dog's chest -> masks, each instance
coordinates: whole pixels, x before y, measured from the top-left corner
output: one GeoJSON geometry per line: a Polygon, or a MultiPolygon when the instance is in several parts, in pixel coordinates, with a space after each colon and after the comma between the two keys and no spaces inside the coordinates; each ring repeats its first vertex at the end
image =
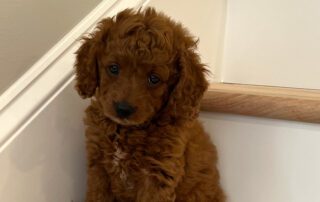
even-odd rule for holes
{"type": "Polygon", "coordinates": [[[115,135],[110,142],[109,147],[109,151],[106,157],[106,168],[109,174],[112,181],[113,186],[117,186],[117,189],[129,191],[134,189],[135,185],[139,179],[143,174],[143,165],[141,164],[142,156],[140,151],[142,151],[140,145],[134,144],[127,139],[120,135],[115,135]]]}

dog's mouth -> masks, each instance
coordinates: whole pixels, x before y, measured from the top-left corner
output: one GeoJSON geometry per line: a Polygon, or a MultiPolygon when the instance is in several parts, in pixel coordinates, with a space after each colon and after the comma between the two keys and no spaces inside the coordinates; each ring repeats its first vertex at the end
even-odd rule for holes
{"type": "Polygon", "coordinates": [[[141,124],[137,122],[132,120],[129,118],[121,118],[110,114],[105,112],[106,113],[104,113],[106,117],[107,117],[111,120],[120,125],[129,126],[133,126],[141,124]]]}
{"type": "Polygon", "coordinates": [[[122,118],[112,117],[111,119],[115,122],[121,125],[131,126],[135,125],[139,125],[139,124],[126,118],[122,118]]]}
{"type": "Polygon", "coordinates": [[[105,116],[115,123],[122,126],[128,127],[141,128],[139,129],[144,128],[148,127],[148,126],[152,120],[150,119],[143,121],[139,121],[141,122],[132,119],[126,118],[120,118],[116,116],[111,115],[107,113],[105,113],[105,116]]]}

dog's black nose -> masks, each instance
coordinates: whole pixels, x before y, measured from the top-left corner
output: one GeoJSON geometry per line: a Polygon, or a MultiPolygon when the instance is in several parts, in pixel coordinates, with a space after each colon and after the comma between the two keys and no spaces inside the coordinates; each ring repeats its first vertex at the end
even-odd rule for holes
{"type": "Polygon", "coordinates": [[[130,116],[130,115],[134,113],[135,109],[130,105],[126,102],[119,102],[115,103],[115,108],[117,115],[121,118],[126,118],[130,116]]]}

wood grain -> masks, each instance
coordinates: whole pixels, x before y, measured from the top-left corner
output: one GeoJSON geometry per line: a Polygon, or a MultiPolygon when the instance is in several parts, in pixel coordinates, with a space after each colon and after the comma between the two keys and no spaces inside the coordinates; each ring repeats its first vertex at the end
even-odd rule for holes
{"type": "Polygon", "coordinates": [[[293,88],[246,85],[218,83],[211,84],[202,101],[201,109],[205,111],[237,114],[272,118],[316,123],[320,123],[320,90],[299,89],[293,88]]]}

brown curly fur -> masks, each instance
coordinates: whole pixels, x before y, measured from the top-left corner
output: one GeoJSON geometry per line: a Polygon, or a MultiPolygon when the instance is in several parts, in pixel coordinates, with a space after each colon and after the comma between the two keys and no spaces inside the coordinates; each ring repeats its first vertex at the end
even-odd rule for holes
{"type": "Polygon", "coordinates": [[[224,195],[219,184],[219,176],[216,166],[217,159],[215,147],[197,119],[200,100],[208,84],[204,75],[206,70],[195,52],[197,43],[186,29],[163,14],[156,12],[153,8],[149,8],[144,11],[128,9],[121,12],[114,17],[102,20],[92,34],[84,39],[84,42],[77,52],[75,68],[76,72],[76,89],[83,98],[93,97],[91,104],[86,111],[85,123],[87,127],[86,134],[88,159],[87,202],[129,202],[133,201],[144,202],[225,202],[224,195]],[[117,117],[113,102],[125,101],[134,106],[135,112],[127,119],[117,117]],[[161,80],[160,84],[152,85],[148,84],[148,78],[149,74],[156,74],[161,80]],[[117,76],[109,73],[109,66],[116,62],[120,68],[120,72],[117,76]]]}

